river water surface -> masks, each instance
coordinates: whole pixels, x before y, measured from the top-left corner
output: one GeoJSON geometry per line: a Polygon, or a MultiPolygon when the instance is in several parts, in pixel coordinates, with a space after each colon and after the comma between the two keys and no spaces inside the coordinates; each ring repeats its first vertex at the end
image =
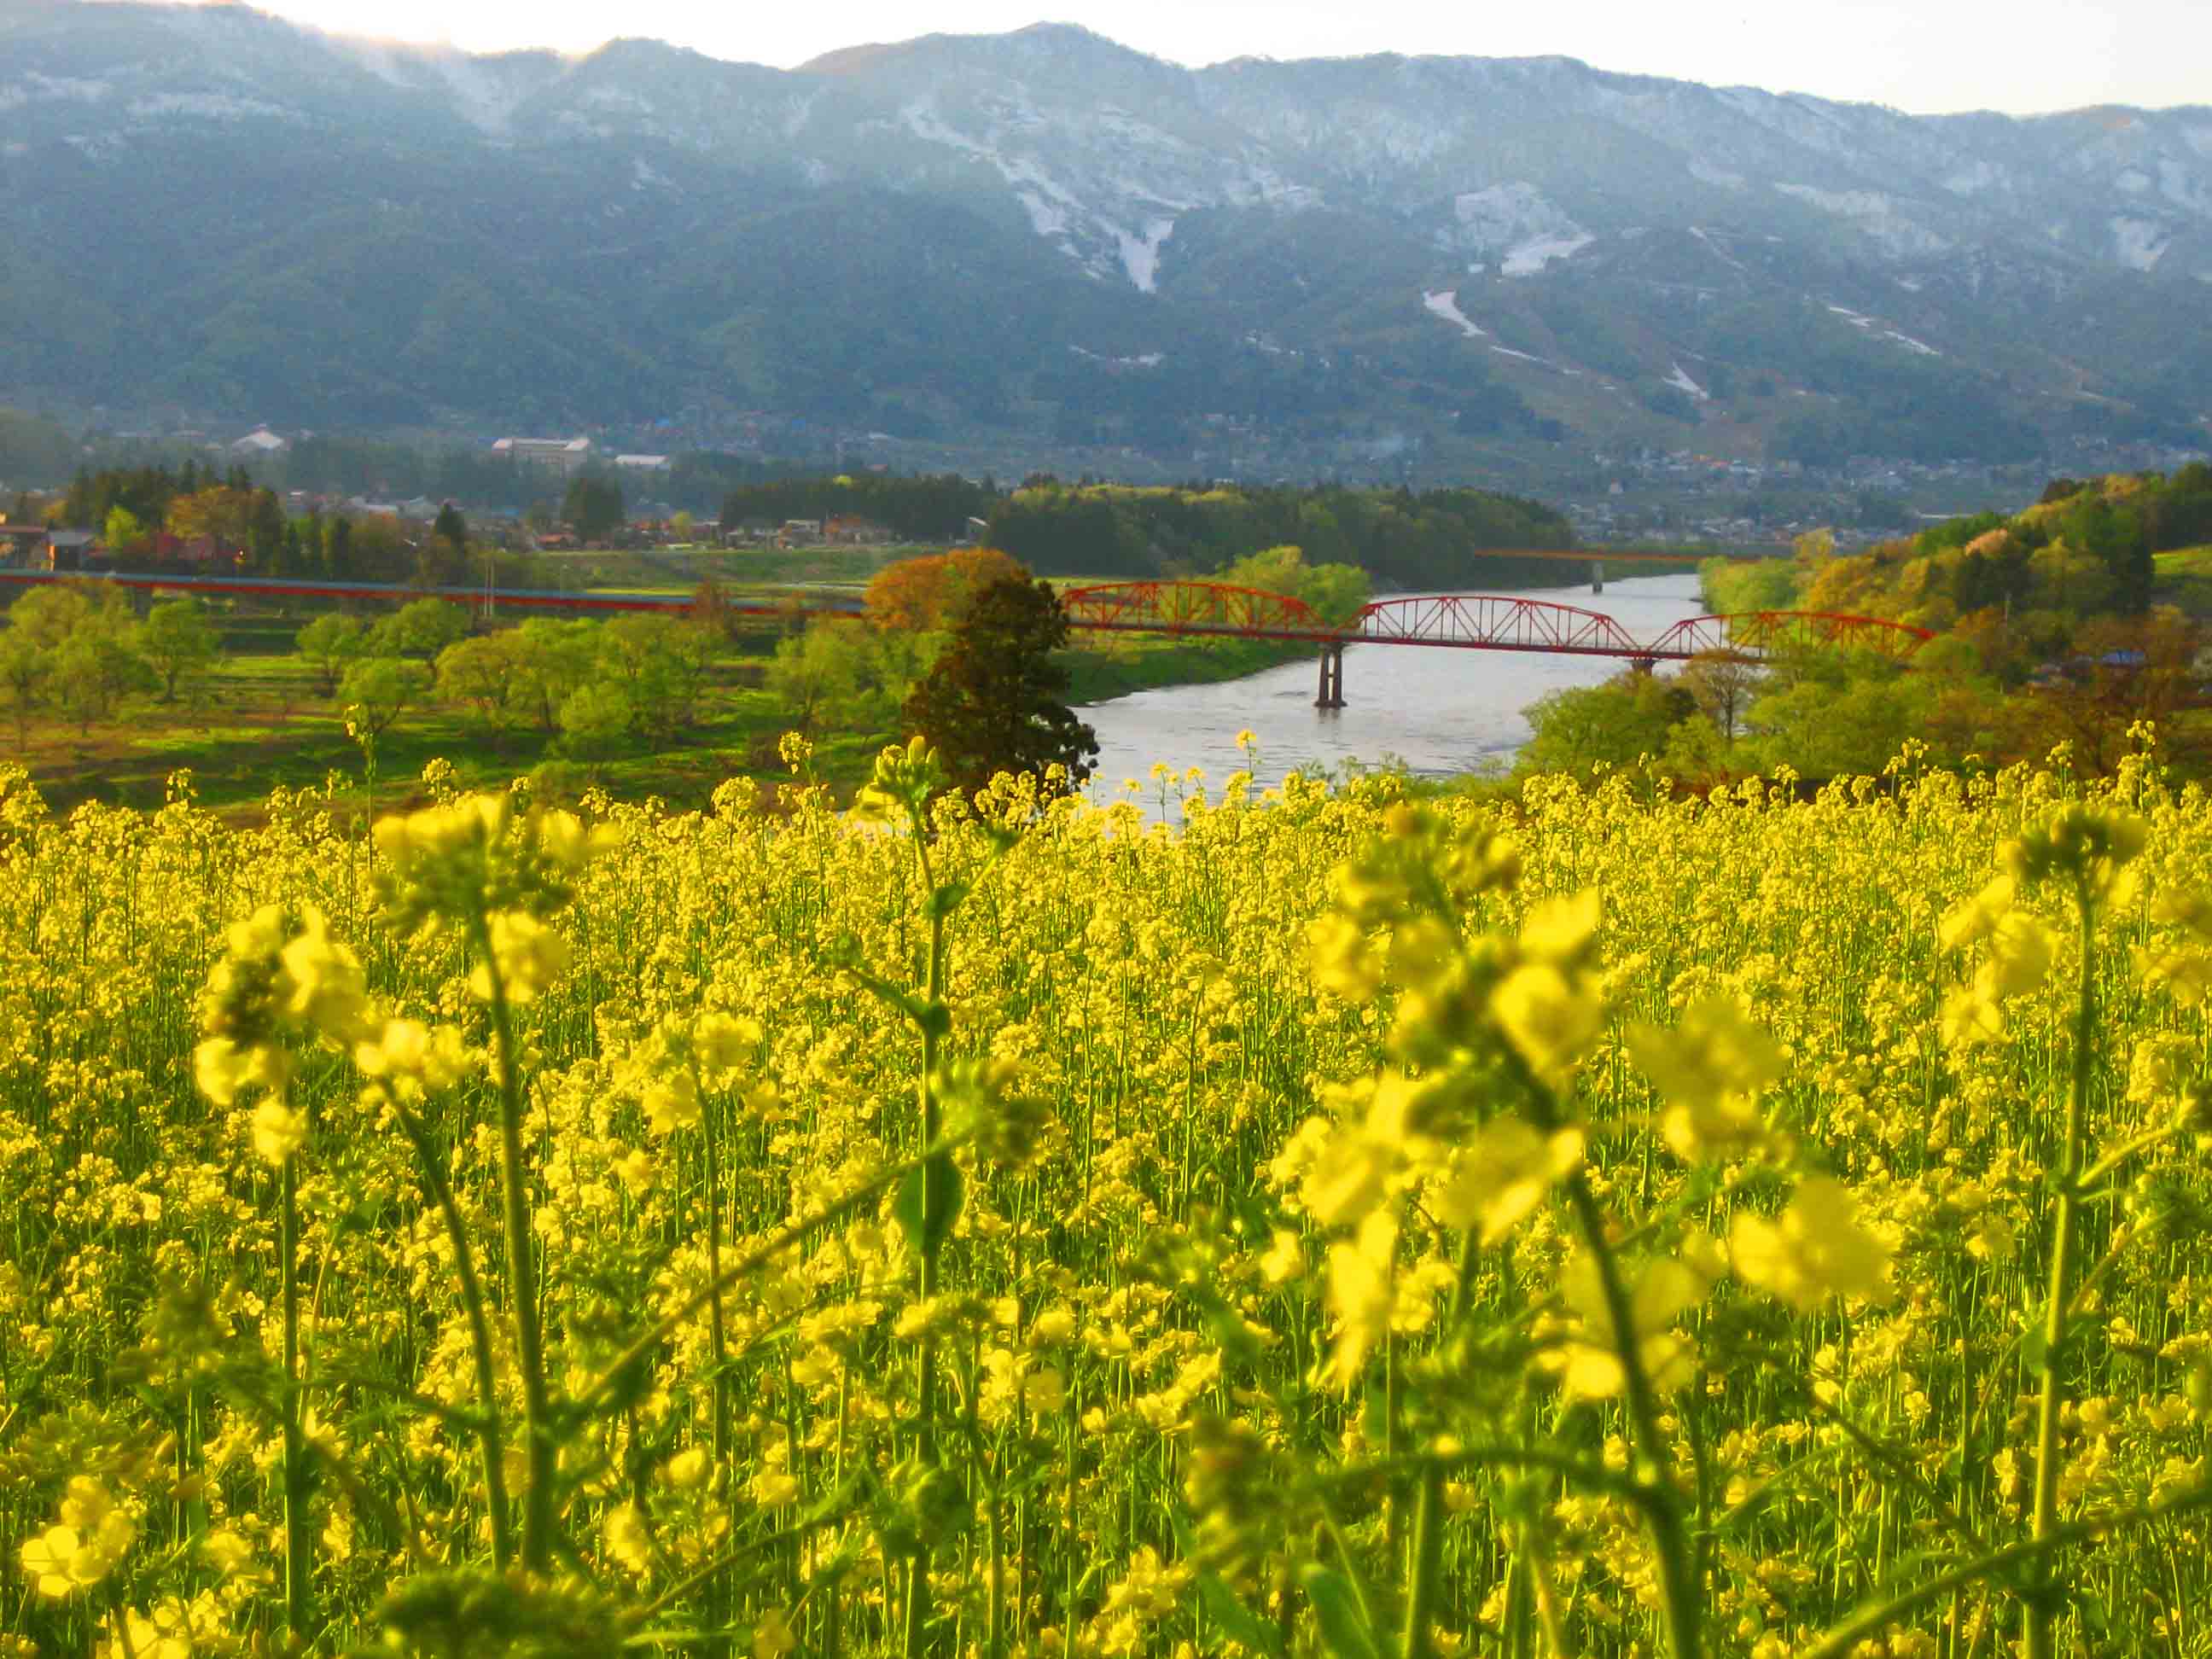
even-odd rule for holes
{"type": "MultiPolygon", "coordinates": [[[[1316,710],[1317,654],[1231,682],[1149,690],[1078,709],[1095,731],[1102,750],[1089,791],[1095,800],[1112,800],[1129,778],[1140,781],[1139,799],[1158,799],[1149,771],[1157,761],[1176,769],[1202,768],[1212,789],[1246,763],[1235,741],[1241,730],[1256,737],[1255,782],[1263,788],[1278,785],[1286,771],[1398,763],[1415,775],[1443,776],[1507,768],[1530,732],[1521,711],[1548,690],[1600,684],[1627,665],[1613,658],[1370,644],[1348,647],[1344,654],[1344,709],[1316,710]]],[[[1603,611],[1638,640],[1652,638],[1676,621],[1702,613],[1697,575],[1684,574],[1608,581],[1601,597],[1582,586],[1516,594],[1603,611]]]]}

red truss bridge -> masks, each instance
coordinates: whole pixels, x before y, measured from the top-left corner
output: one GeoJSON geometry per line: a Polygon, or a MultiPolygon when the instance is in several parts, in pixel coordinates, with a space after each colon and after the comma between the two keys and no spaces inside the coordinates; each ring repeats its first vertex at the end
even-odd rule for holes
{"type": "Polygon", "coordinates": [[[1931,636],[1929,630],[1881,619],[1822,612],[1770,611],[1686,618],[1648,641],[1637,638],[1611,615],[1551,601],[1516,596],[1451,594],[1386,598],[1368,603],[1348,625],[1334,627],[1297,599],[1243,588],[1197,582],[1144,581],[1097,585],[1069,590],[1061,596],[1072,628],[1178,635],[1218,635],[1312,642],[1321,647],[1318,706],[1343,708],[1343,650],[1350,643],[1613,657],[1643,669],[1714,652],[1753,661],[1804,648],[1872,650],[1902,660],[1931,636]]]}
{"type": "Polygon", "coordinates": [[[1689,618],[1647,640],[1638,639],[1609,614],[1547,600],[1510,595],[1451,594],[1392,597],[1370,601],[1349,624],[1332,624],[1296,598],[1261,591],[1200,582],[1158,580],[1103,584],[1065,590],[1060,597],[1073,629],[1306,641],[1336,647],[1350,644],[1403,645],[1612,657],[1654,664],[1716,651],[1759,659],[1789,649],[1816,647],[1877,651],[1902,659],[1932,635],[1925,629],[1881,619],[1820,612],[1767,611],[1689,618]]]}
{"type": "Polygon", "coordinates": [[[1146,580],[1065,589],[1059,594],[1071,628],[1108,631],[1214,635],[1321,641],[1340,638],[1345,630],[1330,625],[1301,599],[1270,592],[1214,583],[1146,580]]]}

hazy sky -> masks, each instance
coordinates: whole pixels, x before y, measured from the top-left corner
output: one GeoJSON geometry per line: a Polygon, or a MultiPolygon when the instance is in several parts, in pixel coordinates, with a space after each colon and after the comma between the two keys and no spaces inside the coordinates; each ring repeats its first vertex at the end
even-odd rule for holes
{"type": "Polygon", "coordinates": [[[584,52],[617,34],[656,37],[718,57],[789,67],[836,47],[935,33],[997,33],[1043,19],[1075,22],[1153,55],[1195,66],[1245,54],[1285,58],[1382,52],[1509,56],[1564,53],[1608,69],[1882,102],[1917,112],[1991,107],[2021,113],[2113,101],[2156,106],[2212,100],[2212,0],[874,0],[814,6],[744,0],[262,0],[267,9],[337,32],[453,44],[475,52],[527,46],[584,52]]]}

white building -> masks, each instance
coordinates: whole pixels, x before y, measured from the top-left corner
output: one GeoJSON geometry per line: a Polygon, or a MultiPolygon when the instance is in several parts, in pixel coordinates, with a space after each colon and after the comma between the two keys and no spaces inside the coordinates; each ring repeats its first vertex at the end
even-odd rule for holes
{"type": "Polygon", "coordinates": [[[554,468],[567,477],[582,469],[592,457],[592,441],[586,436],[573,439],[508,437],[496,441],[491,447],[493,454],[522,463],[554,468]]]}
{"type": "Polygon", "coordinates": [[[242,459],[264,457],[287,451],[291,447],[289,441],[263,425],[228,446],[231,453],[242,459]]]}

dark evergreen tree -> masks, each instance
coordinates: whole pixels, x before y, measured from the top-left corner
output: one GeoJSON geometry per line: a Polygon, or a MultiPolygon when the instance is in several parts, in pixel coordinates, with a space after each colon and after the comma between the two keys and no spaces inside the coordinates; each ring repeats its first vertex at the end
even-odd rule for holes
{"type": "Polygon", "coordinates": [[[465,552],[467,540],[467,528],[465,518],[454,502],[447,501],[441,507],[434,525],[434,534],[447,544],[454,555],[459,556],[465,552]]]}
{"type": "Polygon", "coordinates": [[[275,491],[264,489],[254,492],[248,525],[247,546],[251,568],[258,572],[274,572],[282,568],[287,521],[275,491]]]}
{"type": "Polygon", "coordinates": [[[324,563],[331,580],[353,580],[356,576],[350,521],[342,515],[335,515],[326,522],[324,563]]]}
{"type": "Polygon", "coordinates": [[[1093,731],[1061,701],[1070,680],[1050,654],[1067,642],[1067,617],[1051,586],[1025,575],[994,581],[975,593],[947,649],[908,699],[903,710],[906,723],[935,746],[949,775],[959,788],[973,793],[1000,772],[1029,774],[1042,781],[1054,763],[1066,768],[1065,787],[1072,790],[1089,778],[1098,747],[1093,731]]]}
{"type": "Polygon", "coordinates": [[[572,480],[563,501],[562,516],[585,541],[602,540],[621,528],[627,519],[622,486],[613,479],[586,472],[572,480]]]}

